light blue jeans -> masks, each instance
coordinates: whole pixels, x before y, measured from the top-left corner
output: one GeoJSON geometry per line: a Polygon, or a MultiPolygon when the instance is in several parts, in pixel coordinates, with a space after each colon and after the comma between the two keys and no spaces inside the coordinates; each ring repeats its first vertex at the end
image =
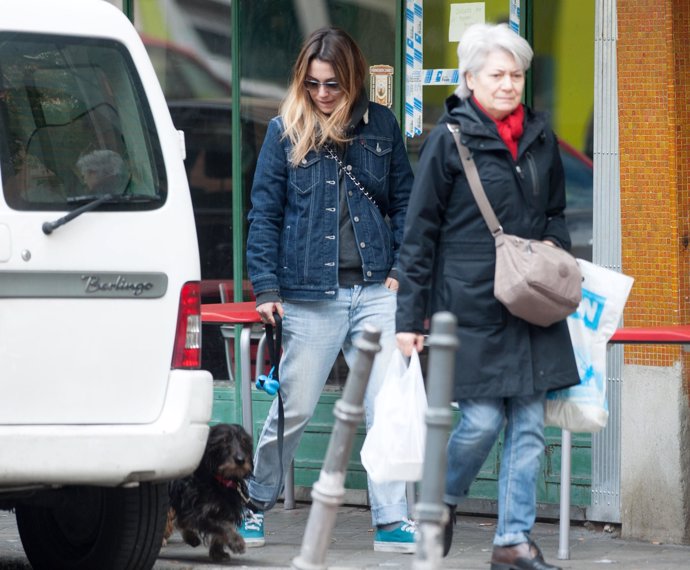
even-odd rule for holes
{"type": "Polygon", "coordinates": [[[487,457],[501,430],[505,427],[503,452],[501,459],[498,490],[498,519],[494,542],[495,546],[506,546],[526,542],[536,519],[536,486],[541,454],[544,449],[544,408],[545,392],[525,397],[468,399],[458,401],[462,415],[450,436],[448,446],[448,460],[444,501],[448,504],[456,505],[467,496],[471,485],[487,457]]]}
{"type": "MultiPolygon", "coordinates": [[[[341,349],[348,365],[352,365],[356,352],[353,342],[362,335],[365,325],[372,324],[381,330],[381,350],[375,358],[364,400],[366,428],[372,426],[374,413],[374,400],[383,381],[388,362],[396,346],[395,329],[396,293],[380,284],[339,288],[336,299],[313,302],[283,302],[285,313],[282,324],[283,355],[280,363],[279,376],[284,405],[283,473],[287,470],[294,456],[302,434],[313,414],[330,371],[341,349]]],[[[254,461],[254,476],[249,485],[249,492],[253,503],[261,509],[272,498],[276,485],[281,484],[277,445],[278,402],[276,397],[271,406],[256,449],[254,461]]],[[[408,516],[404,482],[376,483],[369,480],[368,485],[373,524],[381,525],[399,521],[408,516]]]]}

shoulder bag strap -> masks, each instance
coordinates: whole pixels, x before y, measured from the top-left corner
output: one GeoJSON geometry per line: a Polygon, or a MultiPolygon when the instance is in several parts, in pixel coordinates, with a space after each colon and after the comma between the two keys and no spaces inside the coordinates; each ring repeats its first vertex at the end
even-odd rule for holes
{"type": "Polygon", "coordinates": [[[502,228],[489,202],[482,185],[476,165],[468,148],[460,142],[460,127],[456,124],[447,123],[447,127],[451,133],[456,143],[462,166],[474,197],[485,221],[491,232],[495,236],[503,232],[502,228]]]}

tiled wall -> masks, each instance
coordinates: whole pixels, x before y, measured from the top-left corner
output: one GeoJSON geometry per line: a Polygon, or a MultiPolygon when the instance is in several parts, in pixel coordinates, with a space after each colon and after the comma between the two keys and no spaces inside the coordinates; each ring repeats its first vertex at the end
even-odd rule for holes
{"type": "MultiPolygon", "coordinates": [[[[690,0],[618,0],[618,78],[621,179],[622,253],[623,271],[636,279],[625,313],[625,326],[648,326],[674,324],[690,324],[690,244],[690,0]]],[[[667,366],[679,359],[680,349],[668,346],[626,346],[626,363],[667,366]]]]}

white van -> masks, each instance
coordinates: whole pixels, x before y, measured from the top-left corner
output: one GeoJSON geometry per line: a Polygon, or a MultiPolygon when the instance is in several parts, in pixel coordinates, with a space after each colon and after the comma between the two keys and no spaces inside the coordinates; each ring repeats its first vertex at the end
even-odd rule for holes
{"type": "Polygon", "coordinates": [[[156,76],[139,36],[122,12],[102,0],[5,0],[0,25],[0,509],[15,509],[19,532],[26,553],[34,569],[151,569],[159,552],[167,511],[167,481],[193,471],[203,454],[212,407],[212,378],[200,368],[199,256],[191,201],[183,163],[184,144],[174,127],[156,76]]]}

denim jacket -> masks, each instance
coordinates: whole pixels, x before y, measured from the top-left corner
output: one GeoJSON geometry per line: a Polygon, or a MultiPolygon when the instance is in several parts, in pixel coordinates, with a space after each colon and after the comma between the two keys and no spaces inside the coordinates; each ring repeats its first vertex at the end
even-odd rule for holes
{"type": "MultiPolygon", "coordinates": [[[[247,242],[247,263],[249,276],[256,296],[274,290],[285,300],[305,301],[335,298],[338,286],[339,216],[339,166],[324,150],[310,151],[297,168],[289,164],[290,141],[283,137],[282,120],[278,116],[270,121],[258,160],[251,194],[252,208],[249,214],[249,230],[247,242]]],[[[341,159],[347,169],[364,187],[373,200],[369,200],[347,175],[343,177],[350,215],[362,263],[364,282],[382,282],[395,265],[403,235],[404,222],[413,176],[399,126],[393,113],[383,106],[370,102],[368,112],[356,127],[341,159]]]]}

